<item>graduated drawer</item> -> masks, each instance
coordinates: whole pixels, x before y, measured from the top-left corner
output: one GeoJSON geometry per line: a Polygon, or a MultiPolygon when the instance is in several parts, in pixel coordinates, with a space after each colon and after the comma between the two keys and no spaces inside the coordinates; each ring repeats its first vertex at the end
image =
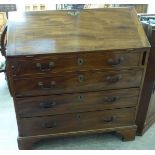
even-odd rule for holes
{"type": "Polygon", "coordinates": [[[135,116],[135,109],[133,108],[125,108],[123,109],[107,110],[103,111],[99,111],[83,113],[77,113],[69,114],[59,115],[44,117],[40,117],[24,118],[20,120],[19,129],[20,136],[30,136],[39,135],[50,134],[54,134],[83,131],[90,130],[119,127],[124,126],[132,125],[134,124],[135,116]]]}
{"type": "Polygon", "coordinates": [[[13,81],[14,92],[16,96],[29,96],[44,95],[55,94],[68,93],[83,92],[101,90],[116,89],[121,88],[138,87],[140,86],[143,70],[139,69],[133,69],[131,70],[114,71],[100,72],[93,72],[87,71],[71,73],[68,73],[61,76],[51,77],[45,77],[37,78],[39,77],[33,78],[17,79],[13,81]]]}
{"type": "Polygon", "coordinates": [[[67,94],[60,95],[42,96],[36,97],[20,98],[16,98],[15,100],[16,108],[20,117],[25,117],[42,116],[69,113],[79,112],[90,111],[99,110],[110,109],[128,107],[132,107],[137,105],[138,98],[139,94],[139,89],[133,88],[129,89],[113,90],[106,91],[94,92],[83,93],[67,94]]]}
{"type": "Polygon", "coordinates": [[[116,52],[112,51],[106,52],[95,52],[89,53],[89,52],[81,54],[74,53],[70,54],[65,54],[51,55],[45,56],[25,57],[20,57],[8,59],[8,63],[10,67],[10,70],[14,76],[22,76],[26,75],[43,74],[56,73],[60,73],[68,71],[85,70],[100,69],[107,68],[126,67],[139,66],[140,56],[142,53],[140,48],[136,50],[116,52]]]}

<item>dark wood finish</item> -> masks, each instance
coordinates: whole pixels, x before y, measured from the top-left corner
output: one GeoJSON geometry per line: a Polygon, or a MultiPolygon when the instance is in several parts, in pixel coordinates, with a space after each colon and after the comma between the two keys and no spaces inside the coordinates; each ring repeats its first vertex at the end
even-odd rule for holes
{"type": "Polygon", "coordinates": [[[19,77],[25,75],[23,76],[33,75],[35,74],[39,76],[40,75],[49,74],[60,73],[68,71],[81,70],[89,70],[93,67],[94,68],[100,69],[107,68],[117,68],[138,66],[141,65],[140,62],[140,56],[142,51],[145,51],[145,49],[131,49],[127,50],[122,50],[122,52],[118,51],[111,51],[109,55],[109,51],[107,52],[101,51],[103,52],[97,52],[97,51],[93,53],[92,52],[88,52],[80,54],[65,54],[48,56],[40,57],[42,56],[26,57],[19,57],[12,59],[9,61],[9,65],[13,75],[19,77]]]}
{"type": "Polygon", "coordinates": [[[142,87],[149,50],[149,43],[142,27],[133,8],[112,8],[110,9],[101,9],[69,11],[60,11],[32,12],[21,14],[18,22],[14,21],[13,15],[10,14],[10,18],[8,30],[7,69],[7,74],[11,90],[13,96],[18,125],[19,135],[18,141],[19,149],[29,149],[35,143],[43,139],[64,136],[78,135],[91,133],[114,132],[121,134],[124,140],[134,140],[136,128],[135,121],[136,111],[142,87]]]}
{"type": "Polygon", "coordinates": [[[121,129],[116,132],[122,136],[122,140],[125,141],[131,141],[135,139],[136,132],[137,130],[136,129],[138,128],[134,128],[130,129],[121,129]]]}
{"type": "Polygon", "coordinates": [[[151,40],[150,41],[153,46],[155,46],[155,26],[152,31],[151,40]]]}
{"type": "MultiPolygon", "coordinates": [[[[141,98],[140,99],[139,106],[137,114],[136,123],[138,127],[137,130],[137,134],[139,135],[143,135],[155,121],[155,110],[154,93],[154,88],[155,74],[154,69],[155,71],[155,26],[153,26],[150,24],[145,24],[143,23],[144,28],[147,35],[152,46],[150,50],[150,54],[148,60],[147,66],[146,73],[142,90],[141,98]]],[[[150,16],[148,15],[141,15],[144,16],[150,16]]],[[[153,16],[152,14],[151,16],[153,16]]]]}
{"type": "Polygon", "coordinates": [[[91,130],[103,128],[109,128],[116,127],[134,125],[135,109],[131,108],[127,108],[122,110],[117,109],[113,110],[97,111],[93,112],[81,113],[68,114],[42,117],[26,118],[22,118],[21,121],[19,128],[19,135],[22,136],[33,136],[40,135],[61,133],[82,131],[87,130],[91,130]],[[67,123],[68,121],[69,119],[69,123],[67,123]]]}
{"type": "Polygon", "coordinates": [[[139,69],[133,69],[131,70],[112,71],[106,72],[98,72],[94,71],[86,72],[73,73],[67,73],[67,76],[63,75],[61,76],[53,77],[35,78],[35,82],[33,78],[29,79],[20,79],[14,80],[14,84],[13,88],[15,91],[15,95],[18,96],[32,96],[41,95],[52,94],[71,93],[82,92],[93,91],[104,90],[113,89],[117,89],[131,87],[138,87],[140,86],[143,70],[139,69]]]}
{"type": "Polygon", "coordinates": [[[16,105],[17,110],[18,108],[19,116],[22,117],[30,117],[39,116],[52,115],[68,113],[80,112],[89,111],[94,111],[99,110],[110,109],[128,107],[135,107],[137,103],[139,94],[139,89],[135,88],[134,88],[129,89],[114,90],[95,92],[83,93],[67,94],[61,95],[41,96],[37,97],[21,98],[17,98],[15,99],[16,105]]]}
{"type": "Polygon", "coordinates": [[[44,138],[39,138],[41,139],[37,138],[36,139],[34,138],[21,138],[23,137],[17,139],[18,144],[18,148],[21,150],[28,150],[32,149],[33,145],[40,141],[40,140],[44,138]]]}
{"type": "Polygon", "coordinates": [[[49,139],[53,138],[54,141],[54,138],[62,137],[75,136],[73,137],[77,136],[89,134],[100,133],[106,132],[109,133],[113,133],[115,132],[117,136],[118,134],[121,135],[123,141],[125,141],[124,138],[128,138],[127,141],[134,140],[135,135],[136,133],[136,129],[137,129],[136,125],[134,125],[130,126],[132,125],[128,126],[119,127],[111,128],[107,128],[92,130],[83,131],[73,132],[63,133],[55,134],[41,135],[25,137],[18,137],[18,145],[19,149],[23,150],[27,150],[34,149],[36,144],[42,140],[49,139]],[[132,135],[134,136],[131,136],[132,135]]]}
{"type": "Polygon", "coordinates": [[[8,24],[9,24],[9,36],[8,45],[7,56],[24,55],[29,55],[53,53],[77,52],[102,50],[119,49],[140,48],[149,46],[149,42],[148,42],[144,32],[141,24],[138,20],[135,10],[132,8],[111,8],[113,9],[107,8],[103,9],[88,9],[79,11],[76,16],[72,16],[70,13],[75,10],[68,11],[64,10],[58,11],[51,11],[29,12],[20,15],[18,22],[15,20],[17,16],[16,13],[10,13],[9,16],[10,20],[8,24]]]}

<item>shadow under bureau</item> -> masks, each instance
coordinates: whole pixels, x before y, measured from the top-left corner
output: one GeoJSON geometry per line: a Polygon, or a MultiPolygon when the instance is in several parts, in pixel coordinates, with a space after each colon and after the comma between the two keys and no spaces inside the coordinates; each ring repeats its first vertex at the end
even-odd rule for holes
{"type": "Polygon", "coordinates": [[[138,19],[134,8],[113,8],[111,9],[103,9],[59,11],[29,12],[22,14],[18,21],[13,20],[14,13],[10,14],[8,26],[7,66],[7,71],[8,81],[13,98],[17,119],[19,134],[18,141],[19,149],[30,149],[33,144],[43,139],[62,136],[80,135],[90,133],[115,132],[121,134],[124,140],[134,140],[136,132],[135,118],[144,77],[147,60],[150,46],[141,24],[138,19]]]}

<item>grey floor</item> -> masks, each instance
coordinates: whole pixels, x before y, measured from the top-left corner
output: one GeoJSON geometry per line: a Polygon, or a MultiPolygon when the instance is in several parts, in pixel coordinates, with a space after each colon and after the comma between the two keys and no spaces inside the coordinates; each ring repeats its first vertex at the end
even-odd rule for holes
{"type": "MultiPolygon", "coordinates": [[[[35,146],[34,149],[60,150],[64,149],[65,150],[96,150],[94,149],[101,150],[145,150],[143,149],[150,150],[155,150],[155,125],[154,125],[146,132],[144,136],[140,137],[136,137],[135,141],[126,142],[122,142],[119,137],[116,136],[112,134],[97,134],[84,136],[68,138],[62,138],[44,141],[35,146]]],[[[0,150],[18,150],[16,138],[18,134],[17,131],[16,119],[13,105],[13,101],[9,93],[5,79],[3,73],[0,73],[0,150]]]]}

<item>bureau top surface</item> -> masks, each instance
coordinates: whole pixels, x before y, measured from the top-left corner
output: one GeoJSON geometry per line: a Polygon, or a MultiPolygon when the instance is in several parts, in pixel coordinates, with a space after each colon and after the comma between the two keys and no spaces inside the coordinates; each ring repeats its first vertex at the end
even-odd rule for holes
{"type": "Polygon", "coordinates": [[[9,14],[8,31],[8,37],[7,56],[30,55],[42,54],[57,53],[79,52],[86,51],[113,50],[112,49],[144,48],[150,46],[141,24],[137,16],[136,12],[134,8],[106,8],[102,9],[98,9],[74,10],[48,11],[19,13],[20,12],[13,12],[9,14]]]}

